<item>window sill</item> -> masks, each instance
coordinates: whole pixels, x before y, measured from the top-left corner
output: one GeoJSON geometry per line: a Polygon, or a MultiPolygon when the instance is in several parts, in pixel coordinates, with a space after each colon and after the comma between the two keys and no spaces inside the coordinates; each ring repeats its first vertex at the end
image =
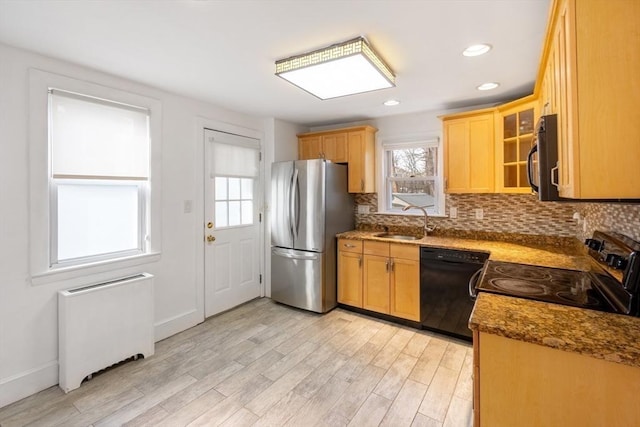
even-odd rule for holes
{"type": "Polygon", "coordinates": [[[110,260],[100,261],[79,265],[50,269],[44,272],[32,274],[31,279],[31,285],[37,286],[65,280],[75,279],[80,277],[112,271],[114,270],[127,268],[159,261],[161,256],[160,252],[153,252],[110,260]]]}
{"type": "MultiPolygon", "coordinates": [[[[374,212],[369,214],[375,215],[406,216],[422,217],[424,216],[421,212],[417,211],[411,212],[401,212],[392,211],[388,212],[374,212]]],[[[428,217],[431,218],[448,218],[448,215],[438,214],[430,214],[429,212],[428,217]]]]}

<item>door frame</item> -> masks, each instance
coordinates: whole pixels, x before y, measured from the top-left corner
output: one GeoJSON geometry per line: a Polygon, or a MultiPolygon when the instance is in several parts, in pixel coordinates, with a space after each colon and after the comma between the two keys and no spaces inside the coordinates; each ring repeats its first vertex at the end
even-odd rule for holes
{"type": "Polygon", "coordinates": [[[196,123],[194,128],[195,152],[196,156],[195,167],[195,188],[193,208],[194,220],[195,267],[196,287],[196,309],[198,313],[198,323],[204,322],[205,318],[205,243],[204,239],[205,233],[205,154],[205,146],[206,142],[204,136],[205,129],[225,132],[256,139],[260,141],[260,150],[262,157],[260,163],[259,180],[260,184],[258,201],[260,204],[259,211],[262,215],[262,220],[259,225],[259,268],[262,275],[262,282],[260,286],[260,297],[265,296],[265,241],[266,220],[265,209],[265,196],[266,192],[265,171],[265,140],[263,131],[245,127],[203,117],[196,117],[196,123]]]}

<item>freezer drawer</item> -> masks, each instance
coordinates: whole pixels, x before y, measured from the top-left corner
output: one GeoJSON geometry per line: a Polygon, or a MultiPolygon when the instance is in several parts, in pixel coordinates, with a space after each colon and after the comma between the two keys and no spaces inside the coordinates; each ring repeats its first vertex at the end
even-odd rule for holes
{"type": "Polygon", "coordinates": [[[271,261],[271,298],[278,302],[303,309],[320,313],[326,312],[335,307],[335,292],[330,292],[325,283],[325,254],[273,247],[271,261]],[[334,298],[330,298],[333,293],[334,298]]]}

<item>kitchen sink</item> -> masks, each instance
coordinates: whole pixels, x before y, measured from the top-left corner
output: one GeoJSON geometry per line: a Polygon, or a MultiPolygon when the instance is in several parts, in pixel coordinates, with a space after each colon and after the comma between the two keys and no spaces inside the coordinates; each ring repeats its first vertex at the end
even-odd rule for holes
{"type": "Polygon", "coordinates": [[[374,234],[374,238],[375,237],[398,240],[418,240],[419,238],[409,235],[405,235],[389,233],[377,233],[379,234],[374,234]]]}

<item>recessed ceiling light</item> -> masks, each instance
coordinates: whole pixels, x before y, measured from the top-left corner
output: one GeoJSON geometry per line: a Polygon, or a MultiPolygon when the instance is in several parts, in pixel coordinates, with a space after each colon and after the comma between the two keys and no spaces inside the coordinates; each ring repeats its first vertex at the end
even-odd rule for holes
{"type": "Polygon", "coordinates": [[[490,49],[491,51],[492,46],[488,44],[478,44],[467,47],[463,52],[463,55],[469,57],[478,56],[487,53],[490,49]]]}
{"type": "Polygon", "coordinates": [[[395,99],[391,99],[386,101],[383,103],[385,106],[396,106],[400,104],[400,101],[399,101],[395,99]]]}
{"type": "Polygon", "coordinates": [[[490,82],[488,83],[484,83],[478,86],[477,85],[477,90],[485,91],[486,90],[491,90],[497,88],[499,85],[499,83],[494,82],[490,82]]]}

